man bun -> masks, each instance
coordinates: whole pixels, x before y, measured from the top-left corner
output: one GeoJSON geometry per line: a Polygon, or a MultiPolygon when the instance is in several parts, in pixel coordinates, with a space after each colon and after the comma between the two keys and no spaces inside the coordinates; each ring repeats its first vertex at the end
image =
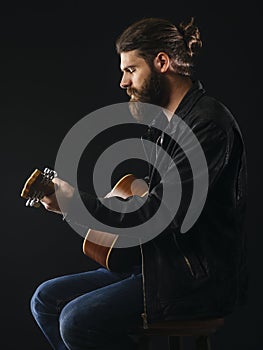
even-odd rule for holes
{"type": "Polygon", "coordinates": [[[179,28],[178,28],[182,36],[185,43],[190,57],[194,56],[197,52],[202,46],[202,42],[200,38],[200,33],[198,28],[194,23],[194,17],[191,17],[189,22],[183,22],[179,24],[179,28]]]}

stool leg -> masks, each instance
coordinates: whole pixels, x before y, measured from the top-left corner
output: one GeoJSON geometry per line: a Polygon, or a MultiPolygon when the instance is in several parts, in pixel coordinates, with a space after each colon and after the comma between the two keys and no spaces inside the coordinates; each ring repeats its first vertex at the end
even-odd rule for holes
{"type": "Polygon", "coordinates": [[[169,346],[169,350],[182,350],[182,340],[180,336],[169,336],[168,338],[169,346]]]}
{"type": "Polygon", "coordinates": [[[196,339],[196,350],[211,350],[211,344],[210,339],[208,335],[203,335],[205,336],[200,336],[197,338],[196,339]]]}

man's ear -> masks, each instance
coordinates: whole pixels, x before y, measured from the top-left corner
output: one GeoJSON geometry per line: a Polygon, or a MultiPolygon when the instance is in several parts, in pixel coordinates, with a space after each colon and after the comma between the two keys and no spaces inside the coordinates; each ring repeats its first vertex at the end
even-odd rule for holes
{"type": "Polygon", "coordinates": [[[164,52],[159,52],[154,59],[154,65],[155,69],[161,73],[163,73],[167,71],[170,65],[170,59],[168,55],[164,52]]]}

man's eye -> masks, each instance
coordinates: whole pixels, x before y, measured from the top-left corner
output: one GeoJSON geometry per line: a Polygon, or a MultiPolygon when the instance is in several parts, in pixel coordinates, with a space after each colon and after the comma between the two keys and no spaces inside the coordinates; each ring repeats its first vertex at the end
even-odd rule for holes
{"type": "Polygon", "coordinates": [[[133,73],[135,70],[135,68],[129,68],[128,71],[129,73],[133,73]]]}

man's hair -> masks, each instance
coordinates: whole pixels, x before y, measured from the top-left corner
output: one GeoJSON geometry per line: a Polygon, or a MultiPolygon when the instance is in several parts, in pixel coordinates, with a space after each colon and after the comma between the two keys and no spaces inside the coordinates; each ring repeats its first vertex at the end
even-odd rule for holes
{"type": "Polygon", "coordinates": [[[151,66],[156,55],[160,52],[166,52],[172,61],[172,65],[178,74],[189,76],[192,74],[191,70],[193,66],[193,58],[202,44],[199,30],[194,23],[194,19],[192,16],[188,23],[181,23],[177,26],[166,19],[156,18],[143,18],[127,27],[116,41],[116,49],[118,54],[134,50],[138,50],[138,55],[143,58],[151,66]]]}

